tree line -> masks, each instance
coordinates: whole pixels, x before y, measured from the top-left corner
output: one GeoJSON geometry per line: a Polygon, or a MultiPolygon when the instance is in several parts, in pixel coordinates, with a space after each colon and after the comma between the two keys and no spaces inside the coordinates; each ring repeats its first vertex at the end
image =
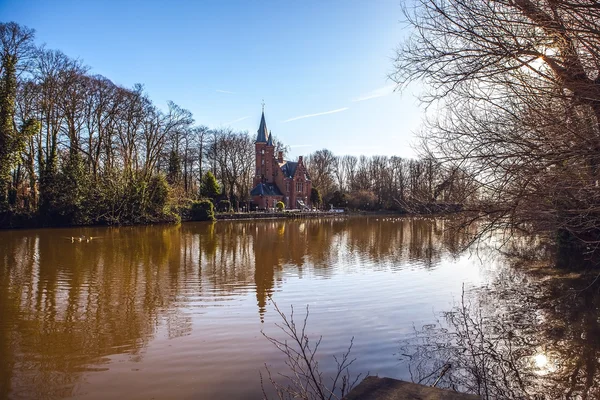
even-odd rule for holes
{"type": "Polygon", "coordinates": [[[390,157],[377,155],[369,157],[348,155],[336,156],[328,149],[318,150],[306,157],[305,162],[314,187],[318,190],[325,203],[337,207],[348,207],[352,209],[373,210],[385,209],[412,212],[434,211],[435,205],[446,204],[465,204],[476,198],[477,194],[472,178],[457,166],[443,165],[433,158],[407,159],[395,156],[390,157]]]}

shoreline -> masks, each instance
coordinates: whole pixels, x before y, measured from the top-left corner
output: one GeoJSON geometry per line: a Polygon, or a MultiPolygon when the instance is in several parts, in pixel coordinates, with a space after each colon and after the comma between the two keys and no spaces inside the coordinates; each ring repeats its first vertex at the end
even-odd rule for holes
{"type": "Polygon", "coordinates": [[[331,217],[346,217],[352,215],[352,214],[345,212],[341,213],[337,212],[312,211],[310,212],[261,212],[239,213],[235,213],[229,214],[225,213],[221,214],[215,214],[216,220],[245,220],[249,219],[251,220],[268,219],[297,219],[308,218],[331,217]]]}
{"type": "MultiPolygon", "coordinates": [[[[382,210],[378,211],[351,211],[339,212],[321,211],[299,212],[259,212],[237,213],[215,213],[215,221],[256,220],[283,219],[327,218],[337,217],[337,218],[360,217],[382,217],[380,216],[401,217],[423,216],[432,217],[445,217],[451,215],[457,214],[457,212],[434,213],[413,213],[397,211],[391,211],[382,210]]],[[[190,222],[212,222],[210,221],[198,221],[186,218],[182,218],[179,222],[165,221],[158,221],[145,223],[123,224],[116,224],[112,225],[106,224],[63,225],[47,225],[37,222],[34,217],[11,226],[0,226],[0,231],[15,230],[38,229],[72,228],[81,227],[104,227],[127,226],[173,225],[190,222]]]]}

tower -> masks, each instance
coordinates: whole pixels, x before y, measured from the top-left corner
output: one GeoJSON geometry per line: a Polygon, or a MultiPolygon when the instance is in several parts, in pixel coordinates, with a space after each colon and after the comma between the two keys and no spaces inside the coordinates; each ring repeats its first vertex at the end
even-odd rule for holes
{"type": "Polygon", "coordinates": [[[264,103],[263,106],[263,110],[255,144],[255,159],[256,173],[254,179],[254,185],[261,183],[273,183],[274,175],[273,167],[274,153],[274,149],[272,137],[267,127],[264,114],[264,103]]]}

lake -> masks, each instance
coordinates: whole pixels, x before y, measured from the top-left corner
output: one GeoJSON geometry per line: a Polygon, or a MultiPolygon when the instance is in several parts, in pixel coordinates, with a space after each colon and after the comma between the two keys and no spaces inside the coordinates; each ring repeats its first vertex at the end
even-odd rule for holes
{"type": "MultiPolygon", "coordinates": [[[[497,288],[510,282],[524,289],[534,280],[510,269],[502,257],[492,257],[492,250],[463,251],[468,236],[446,229],[449,221],[439,218],[354,217],[295,220],[229,221],[134,227],[95,227],[10,231],[0,231],[0,398],[165,399],[263,398],[259,374],[267,364],[272,372],[285,371],[285,358],[264,336],[283,337],[276,324],[282,322],[272,302],[288,315],[292,305],[297,319],[302,320],[308,305],[307,334],[314,339],[323,338],[318,352],[321,371],[327,376],[336,371],[332,355],[341,355],[354,337],[351,372],[414,380],[415,364],[406,361],[402,343],[414,346],[424,330],[446,329],[439,315],[460,303],[463,291],[489,315],[512,305],[519,310],[525,301],[517,292],[508,296],[497,288]]],[[[556,349],[546,348],[540,357],[539,342],[525,353],[539,370],[541,357],[553,358],[551,372],[555,375],[576,361],[559,357],[556,349]]],[[[600,335],[582,340],[567,334],[568,344],[591,342],[591,358],[597,361],[600,335]]],[[[591,318],[582,329],[598,329],[598,302],[593,297],[591,318]]],[[[590,394],[599,374],[591,370],[590,394]]],[[[541,339],[541,331],[521,333],[541,339]]],[[[542,316],[536,327],[552,319],[542,316]]],[[[542,314],[539,306],[531,312],[542,314]]],[[[549,375],[535,372],[532,377],[549,375]]],[[[588,377],[581,375],[584,387],[588,377]]]]}

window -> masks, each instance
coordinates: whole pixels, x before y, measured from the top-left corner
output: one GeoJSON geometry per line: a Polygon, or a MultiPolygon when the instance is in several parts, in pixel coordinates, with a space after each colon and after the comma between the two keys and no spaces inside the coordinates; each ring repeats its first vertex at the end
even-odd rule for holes
{"type": "Polygon", "coordinates": [[[286,181],[286,193],[289,193],[290,191],[290,182],[288,181],[286,181]]]}
{"type": "Polygon", "coordinates": [[[264,159],[262,159],[261,162],[262,165],[264,165],[264,159]]]}
{"type": "Polygon", "coordinates": [[[263,153],[265,152],[263,148],[261,151],[261,154],[265,154],[263,153]]]}

